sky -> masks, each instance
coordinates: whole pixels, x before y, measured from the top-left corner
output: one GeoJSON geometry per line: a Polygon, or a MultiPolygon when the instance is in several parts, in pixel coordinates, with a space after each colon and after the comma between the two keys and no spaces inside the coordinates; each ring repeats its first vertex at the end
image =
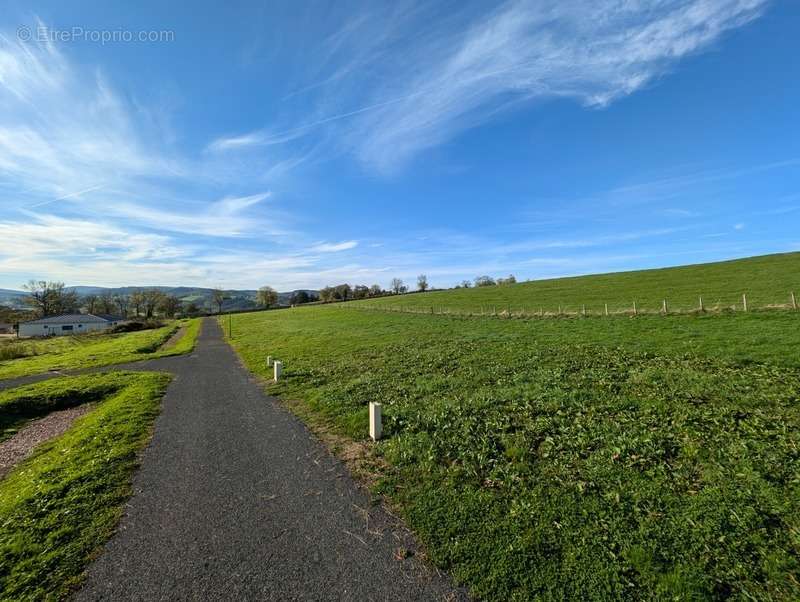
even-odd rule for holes
{"type": "Polygon", "coordinates": [[[422,272],[434,287],[448,287],[480,275],[514,275],[520,280],[695,263],[800,249],[800,3],[788,0],[679,0],[379,2],[138,2],[134,3],[40,2],[0,2],[0,287],[18,289],[31,278],[95,286],[156,285],[294,289],[348,283],[387,286],[394,276],[413,284],[422,272]]]}

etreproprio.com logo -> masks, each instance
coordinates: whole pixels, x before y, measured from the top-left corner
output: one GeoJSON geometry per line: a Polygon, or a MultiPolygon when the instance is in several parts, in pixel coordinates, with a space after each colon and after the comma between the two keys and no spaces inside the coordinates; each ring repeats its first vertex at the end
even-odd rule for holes
{"type": "Polygon", "coordinates": [[[65,29],[54,28],[40,25],[32,29],[24,25],[17,28],[17,37],[19,41],[24,42],[50,43],[83,42],[98,43],[102,45],[116,43],[148,43],[171,42],[175,41],[175,33],[171,30],[132,30],[120,28],[116,29],[90,29],[78,26],[65,29]]]}

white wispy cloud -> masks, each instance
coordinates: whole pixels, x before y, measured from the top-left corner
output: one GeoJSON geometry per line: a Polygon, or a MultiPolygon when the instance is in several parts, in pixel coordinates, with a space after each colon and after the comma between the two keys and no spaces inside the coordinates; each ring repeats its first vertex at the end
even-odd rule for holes
{"type": "Polygon", "coordinates": [[[0,173],[28,191],[52,198],[67,198],[76,191],[91,189],[107,183],[119,183],[144,175],[155,177],[170,176],[182,170],[178,162],[146,144],[140,125],[131,119],[129,107],[112,89],[100,72],[80,72],[51,44],[24,44],[10,41],[9,37],[0,37],[0,173]]]}
{"type": "Polygon", "coordinates": [[[301,127],[293,130],[277,133],[270,133],[267,131],[260,130],[237,136],[223,137],[214,140],[207,146],[207,150],[213,152],[221,152],[282,144],[294,140],[303,136],[306,128],[301,127]]]}
{"type": "Polygon", "coordinates": [[[484,14],[467,31],[444,34],[428,47],[419,48],[406,58],[407,70],[398,74],[398,83],[376,93],[375,101],[399,100],[365,116],[359,122],[351,140],[361,161],[383,170],[390,170],[421,150],[443,142],[464,129],[486,120],[502,108],[516,103],[555,97],[569,97],[591,106],[604,106],[641,88],[668,69],[675,61],[709,46],[730,29],[736,28],[761,15],[765,0],[656,0],[648,2],[508,2],[488,17],[484,14]]]}
{"type": "Polygon", "coordinates": [[[256,232],[262,235],[273,235],[285,234],[287,230],[280,228],[273,222],[257,218],[245,212],[246,210],[270,197],[272,193],[267,192],[259,194],[239,197],[226,197],[218,201],[202,203],[192,203],[182,210],[170,209],[163,209],[153,206],[128,202],[121,199],[107,206],[106,214],[132,220],[141,225],[160,230],[217,237],[236,237],[256,232]]]}
{"type": "Polygon", "coordinates": [[[358,242],[354,240],[346,241],[338,243],[329,243],[323,242],[315,244],[311,248],[312,252],[325,253],[332,253],[339,252],[355,248],[358,244],[358,242]]]}
{"type": "Polygon", "coordinates": [[[588,2],[564,0],[510,0],[491,10],[485,3],[463,3],[442,14],[430,5],[395,4],[344,17],[338,30],[307,56],[312,79],[289,94],[287,102],[312,91],[318,102],[290,122],[275,123],[265,130],[215,141],[209,148],[221,150],[277,143],[326,130],[333,144],[356,155],[366,166],[384,172],[394,172],[422,150],[438,145],[512,107],[553,98],[571,98],[589,107],[603,107],[648,85],[685,57],[710,47],[727,32],[760,17],[768,0],[660,0],[588,2]]]}

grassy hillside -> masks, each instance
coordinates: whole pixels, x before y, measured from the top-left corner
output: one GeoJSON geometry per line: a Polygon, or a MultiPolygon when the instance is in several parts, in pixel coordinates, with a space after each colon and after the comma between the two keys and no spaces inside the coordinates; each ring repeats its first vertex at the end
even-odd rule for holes
{"type": "Polygon", "coordinates": [[[301,404],[294,406],[301,415],[359,441],[367,437],[367,403],[378,400],[384,404],[385,439],[373,448],[383,459],[378,489],[388,495],[426,545],[431,559],[487,600],[574,599],[800,599],[800,327],[800,313],[788,312],[571,320],[518,320],[362,311],[345,304],[233,316],[234,345],[250,369],[269,379],[264,360],[268,354],[284,361],[284,379],[269,391],[301,404]]]}
{"type": "Polygon", "coordinates": [[[749,306],[753,308],[789,303],[791,291],[795,292],[800,303],[800,253],[787,253],[714,263],[671,268],[535,281],[513,285],[439,291],[390,297],[361,302],[373,306],[401,306],[408,309],[443,308],[455,311],[477,313],[481,311],[504,310],[538,312],[540,308],[547,312],[557,312],[560,305],[566,312],[579,311],[584,304],[588,312],[604,313],[604,304],[608,303],[610,311],[630,311],[635,300],[640,311],[659,311],[663,299],[667,299],[669,308],[677,310],[697,309],[701,295],[707,309],[741,307],[743,293],[747,294],[749,306]]]}

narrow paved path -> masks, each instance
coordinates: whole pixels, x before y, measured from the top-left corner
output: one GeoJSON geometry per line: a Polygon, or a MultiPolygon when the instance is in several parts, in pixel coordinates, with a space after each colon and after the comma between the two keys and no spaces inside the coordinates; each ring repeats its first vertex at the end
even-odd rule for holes
{"type": "Polygon", "coordinates": [[[87,580],[77,597],[82,600],[153,600],[176,599],[217,600],[453,600],[466,598],[442,576],[413,557],[398,561],[394,555],[399,547],[413,548],[413,537],[352,481],[345,467],[316,442],[301,422],[266,395],[223,340],[217,321],[206,319],[194,354],[128,365],[124,368],[168,370],[176,375],[165,396],[152,441],[144,453],[141,467],[134,479],[134,490],[116,534],[89,570],[87,580]]]}

